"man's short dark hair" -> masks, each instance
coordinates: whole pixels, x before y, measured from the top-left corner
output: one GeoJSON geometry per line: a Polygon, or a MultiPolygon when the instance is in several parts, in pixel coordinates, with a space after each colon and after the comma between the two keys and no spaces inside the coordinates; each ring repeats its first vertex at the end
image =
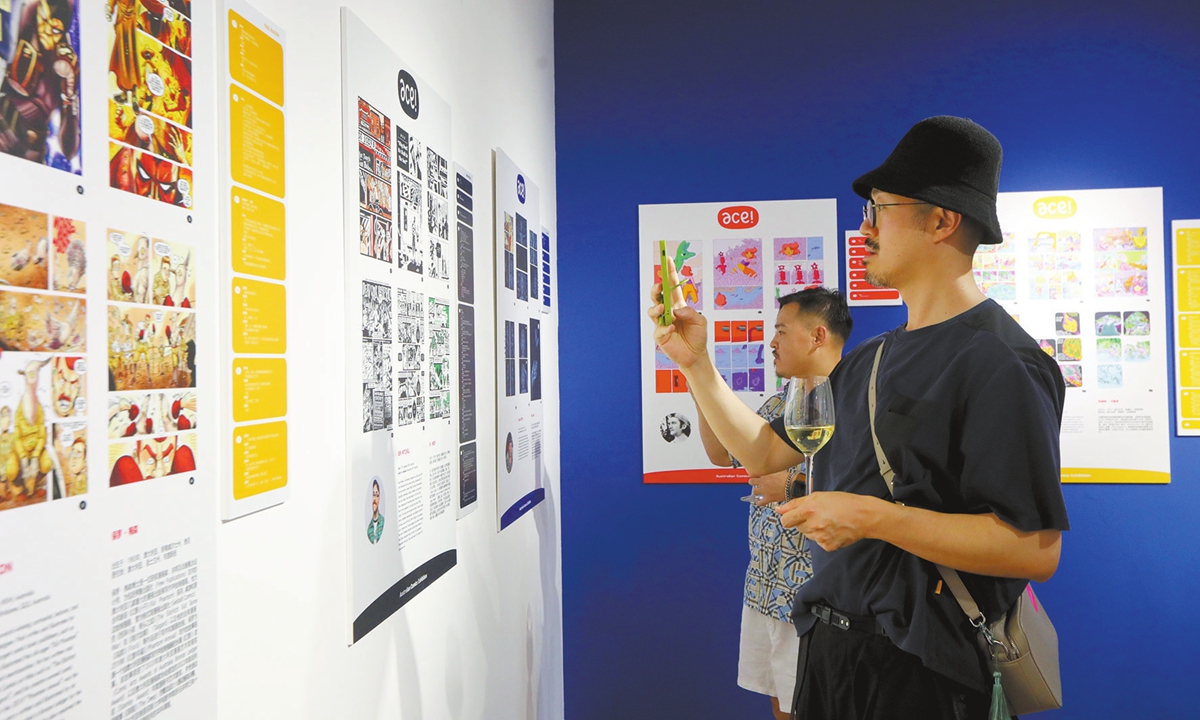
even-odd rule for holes
{"type": "Polygon", "coordinates": [[[783,296],[778,300],[780,309],[789,304],[795,304],[799,313],[819,317],[828,330],[839,338],[843,344],[848,341],[852,330],[853,322],[845,298],[840,292],[823,287],[816,287],[806,289],[783,296]]]}

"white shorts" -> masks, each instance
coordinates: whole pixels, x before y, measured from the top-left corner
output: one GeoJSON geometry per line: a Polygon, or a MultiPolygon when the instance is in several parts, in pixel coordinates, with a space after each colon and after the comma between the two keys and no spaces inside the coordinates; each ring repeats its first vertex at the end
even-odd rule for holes
{"type": "Polygon", "coordinates": [[[738,674],[738,685],[748,690],[778,698],[781,706],[785,710],[791,707],[796,679],[796,670],[799,648],[799,638],[793,624],[769,617],[743,604],[742,612],[738,674]]]}

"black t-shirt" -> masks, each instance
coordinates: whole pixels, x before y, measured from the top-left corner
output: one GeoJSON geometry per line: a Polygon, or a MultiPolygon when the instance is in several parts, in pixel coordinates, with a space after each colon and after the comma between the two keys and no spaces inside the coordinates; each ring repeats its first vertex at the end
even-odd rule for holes
{"type": "MultiPolygon", "coordinates": [[[[894,499],[907,505],[948,513],[993,514],[1019,530],[1069,529],[1060,483],[1059,429],[1066,386],[1057,365],[999,305],[989,300],[947,321],[910,332],[900,328],[861,344],[841,361],[831,376],[837,418],[835,434],[815,458],[814,491],[836,490],[890,499],[874,453],[867,398],[872,364],[880,341],[886,341],[878,376],[876,430],[895,475],[894,499]]],[[[808,612],[813,604],[823,603],[845,612],[876,617],[896,646],[921,658],[926,667],[971,688],[984,691],[991,685],[972,627],[947,587],[935,595],[940,575],[934,565],[883,541],[863,540],[828,554],[810,541],[815,575],[797,591],[792,617],[799,633],[806,633],[817,619],[808,612]]],[[[1023,581],[959,573],[981,610],[991,620],[1010,609],[1027,583],[1023,581]]],[[[771,425],[786,440],[781,419],[771,425]]]]}

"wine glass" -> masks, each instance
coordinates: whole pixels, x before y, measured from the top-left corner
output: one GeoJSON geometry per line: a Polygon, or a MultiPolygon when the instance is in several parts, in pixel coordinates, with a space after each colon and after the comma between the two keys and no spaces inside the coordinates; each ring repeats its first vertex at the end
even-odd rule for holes
{"type": "Polygon", "coordinates": [[[813,494],[814,456],[831,438],[835,427],[835,412],[831,385],[827,376],[805,376],[793,378],[788,385],[783,417],[784,426],[788,436],[806,458],[806,495],[813,494]]]}

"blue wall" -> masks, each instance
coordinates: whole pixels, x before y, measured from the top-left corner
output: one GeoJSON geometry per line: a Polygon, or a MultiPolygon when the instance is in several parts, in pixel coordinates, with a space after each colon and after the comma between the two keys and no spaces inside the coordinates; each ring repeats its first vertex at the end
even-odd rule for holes
{"type": "MultiPolygon", "coordinates": [[[[1002,191],[1163,186],[1166,222],[1200,215],[1200,3],[1195,0],[1096,1],[966,3],[959,0],[916,0],[907,3],[674,0],[558,2],[555,22],[562,368],[564,630],[567,716],[570,720],[625,718],[768,718],[764,699],[735,687],[741,580],[747,559],[743,486],[642,486],[639,427],[639,333],[645,321],[637,271],[637,204],[837,197],[840,230],[858,227],[861,203],[850,191],[851,179],[880,163],[909,125],[935,113],[969,116],[996,133],[1006,149],[1002,191]]],[[[1058,575],[1039,590],[1059,629],[1067,708],[1043,718],[1180,718],[1200,715],[1195,689],[1200,631],[1200,541],[1200,439],[1172,438],[1173,483],[1168,486],[1069,486],[1064,489],[1072,519],[1058,575]]],[[[854,343],[903,322],[902,309],[857,309],[854,343]]],[[[1113,447],[1112,453],[1137,453],[1137,447],[1113,447]]]]}

